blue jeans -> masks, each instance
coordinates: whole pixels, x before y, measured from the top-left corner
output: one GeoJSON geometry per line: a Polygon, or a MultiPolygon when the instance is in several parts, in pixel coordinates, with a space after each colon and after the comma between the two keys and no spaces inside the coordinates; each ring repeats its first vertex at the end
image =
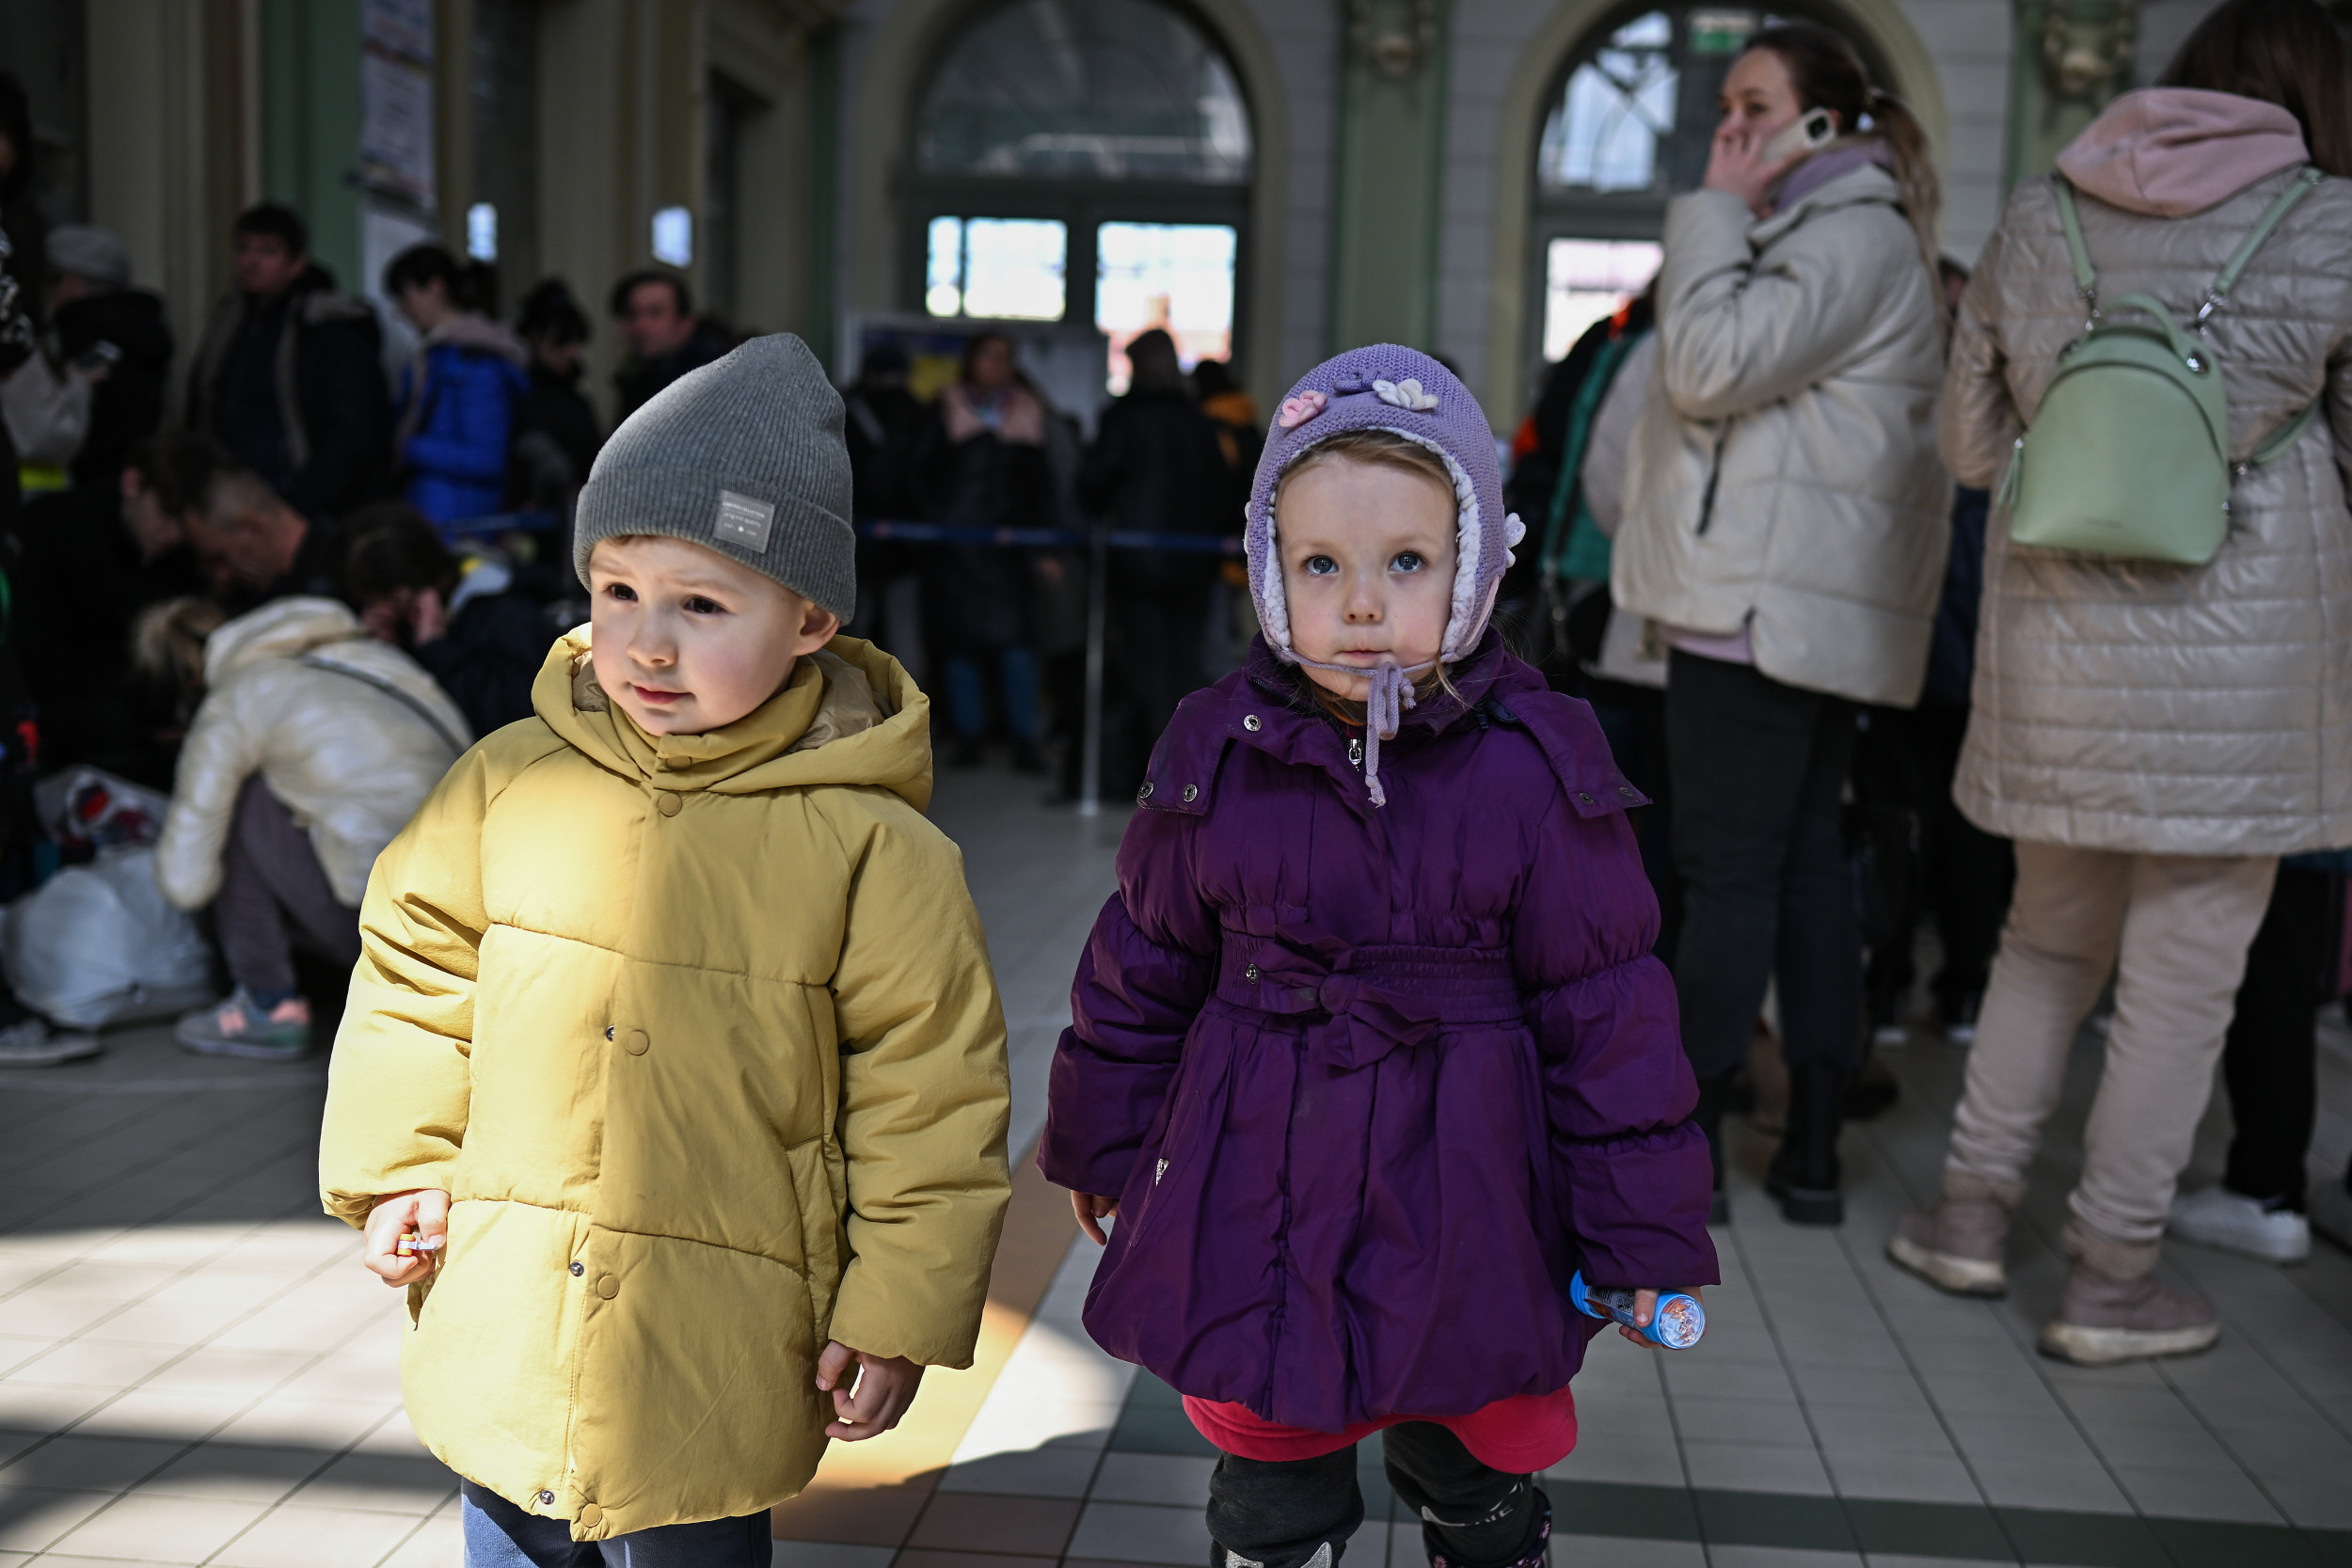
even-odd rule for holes
{"type": "Polygon", "coordinates": [[[596,1542],[574,1543],[567,1520],[533,1515],[485,1488],[468,1481],[462,1486],[462,1516],[466,1568],[769,1568],[772,1556],[770,1515],[765,1512],[726,1519],[659,1527],[596,1542]]]}
{"type": "MultiPolygon", "coordinates": [[[[1002,715],[1007,733],[1016,740],[1034,740],[1037,734],[1037,667],[1033,650],[1018,647],[1000,650],[993,655],[1001,686],[1002,715]]],[[[959,740],[977,740],[985,734],[988,720],[986,678],[982,662],[993,656],[983,654],[950,656],[945,662],[951,724],[959,740]]]]}

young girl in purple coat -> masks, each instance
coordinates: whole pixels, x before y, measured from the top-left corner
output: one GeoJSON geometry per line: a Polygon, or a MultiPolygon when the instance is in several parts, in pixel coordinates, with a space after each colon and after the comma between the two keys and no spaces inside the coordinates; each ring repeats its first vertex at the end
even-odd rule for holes
{"type": "Polygon", "coordinates": [[[1640,1290],[1644,1322],[1659,1290],[1719,1278],[1706,1229],[1712,1176],[1667,972],[1650,954],[1659,915],[1624,812],[1644,800],[1618,773],[1587,705],[1553,693],[1486,624],[1520,522],[1502,514],[1495,445],[1477,404],[1453,375],[1422,354],[1382,344],[1343,353],[1307,374],[1281,405],[1258,467],[1247,515],[1248,564],[1263,631],[1244,670],[1188,698],[1160,741],[1073,988],[1074,1023],[1058,1043],[1040,1161],[1098,1243],[1117,1214],[1085,1311],[1095,1339],[1174,1386],[1194,1423],[1219,1449],[1207,1520],[1223,1568],[1330,1568],[1363,1518],[1353,1446],[1382,1429],[1390,1482],[1422,1518],[1433,1565],[1519,1568],[1544,1561],[1550,1509],[1532,1475],[1564,1459],[1577,1434],[1568,1385],[1598,1323],[1568,1305],[1568,1280],[1640,1290]]]}

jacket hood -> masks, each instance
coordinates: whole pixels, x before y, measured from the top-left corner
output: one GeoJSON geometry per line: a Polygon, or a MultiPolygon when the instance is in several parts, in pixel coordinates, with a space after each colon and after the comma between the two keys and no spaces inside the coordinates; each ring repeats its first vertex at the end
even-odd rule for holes
{"type": "Polygon", "coordinates": [[[420,353],[445,346],[474,350],[502,357],[519,369],[532,363],[529,350],[521,339],[504,325],[474,312],[461,312],[423,334],[419,345],[420,353]]]}
{"type": "Polygon", "coordinates": [[[272,601],[218,627],[206,641],[205,675],[207,686],[217,686],[228,674],[263,658],[292,658],[319,646],[361,638],[366,634],[354,613],[339,601],[318,596],[292,596],[272,601]]]}
{"type": "Polygon", "coordinates": [[[591,628],[583,625],[557,641],[533,686],[533,707],[559,737],[614,773],[652,782],[655,787],[738,794],[809,785],[866,785],[890,789],[920,812],[928,806],[932,782],[929,701],[895,658],[861,640],[836,636],[825,648],[800,660],[782,691],[735,723],[700,735],[651,736],[628,720],[596,682],[590,658],[591,628]]]}
{"type": "Polygon", "coordinates": [[[1811,214],[1864,203],[1901,206],[1901,190],[1890,170],[1867,156],[1849,161],[1838,148],[1815,156],[1835,158],[1835,163],[1823,165],[1830,176],[1816,182],[1798,181],[1804,166],[1787,179],[1772,214],[1756,222],[1748,230],[1749,242],[1759,249],[1796,226],[1811,214]]]}
{"type": "Polygon", "coordinates": [[[2262,100],[2201,89],[2157,87],[2120,96],[2057,157],[2057,168],[2077,188],[2114,207],[2170,218],[2204,211],[2261,179],[2309,161],[2308,149],[2298,122],[2288,110],[2262,100]]]}

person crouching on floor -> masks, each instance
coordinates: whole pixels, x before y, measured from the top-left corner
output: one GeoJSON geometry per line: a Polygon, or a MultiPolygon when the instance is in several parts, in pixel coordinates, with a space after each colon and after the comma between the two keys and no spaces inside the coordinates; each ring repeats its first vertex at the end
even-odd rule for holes
{"type": "Polygon", "coordinates": [[[370,638],[354,612],[335,599],[300,595],[278,599],[219,626],[203,641],[203,693],[178,758],[173,791],[156,848],[156,880],[167,900],[190,911],[209,906],[233,990],[227,1001],[183,1014],[174,1026],[177,1042],[192,1052],[262,1059],[296,1059],[311,1049],[311,1004],[298,990],[294,964],[296,948],[341,967],[359,956],[358,907],[371,865],[472,739],[466,719],[412,657],[370,638]]]}

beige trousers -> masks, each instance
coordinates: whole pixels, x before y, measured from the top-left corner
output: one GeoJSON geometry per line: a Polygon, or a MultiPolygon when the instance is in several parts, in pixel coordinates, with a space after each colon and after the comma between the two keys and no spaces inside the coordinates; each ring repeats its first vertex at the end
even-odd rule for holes
{"type": "Polygon", "coordinates": [[[2076,1222],[2098,1237],[2144,1250],[2150,1266],[2203,1112],[2250,945],[2267,904],[2277,866],[2276,857],[2189,857],[2122,853],[2019,842],[2014,896],[1984,999],[1947,1157],[1947,1177],[1973,1178],[2011,1197],[2021,1193],[2046,1118],[2057,1106],[2072,1041],[2112,972],[2117,977],[2116,1007],[2101,1080],[2086,1131],[2083,1173],[2068,1203],[2076,1222]]]}

